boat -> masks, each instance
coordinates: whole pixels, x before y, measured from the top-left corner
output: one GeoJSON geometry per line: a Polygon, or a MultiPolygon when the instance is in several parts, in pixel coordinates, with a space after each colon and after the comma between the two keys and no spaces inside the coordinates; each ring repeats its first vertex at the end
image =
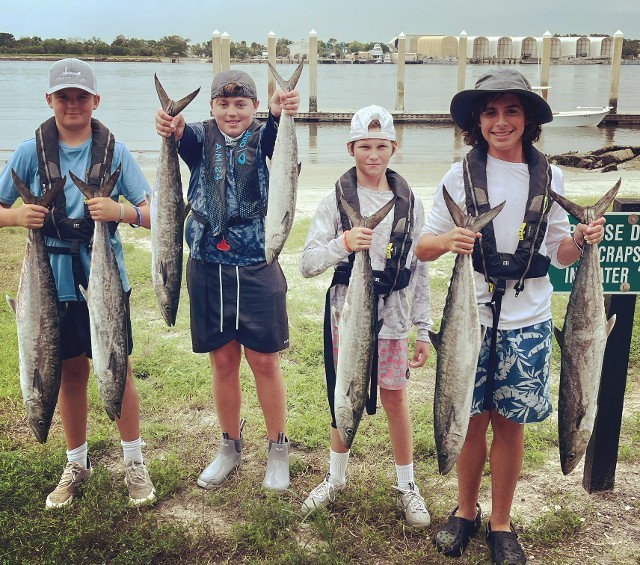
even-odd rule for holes
{"type": "Polygon", "coordinates": [[[553,112],[553,121],[544,125],[545,129],[551,127],[570,127],[593,126],[598,126],[609,112],[612,108],[610,106],[592,107],[586,107],[578,106],[576,110],[553,112]]]}

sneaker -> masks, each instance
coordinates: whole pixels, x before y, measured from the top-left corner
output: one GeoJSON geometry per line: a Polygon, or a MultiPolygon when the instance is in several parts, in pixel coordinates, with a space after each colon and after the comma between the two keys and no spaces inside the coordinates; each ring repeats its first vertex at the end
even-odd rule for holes
{"type": "Polygon", "coordinates": [[[424,498],[420,495],[418,487],[413,483],[409,483],[409,488],[405,490],[398,487],[393,487],[398,491],[396,501],[397,507],[404,515],[407,524],[412,527],[423,528],[429,526],[430,522],[430,516],[425,504],[424,498]]]}
{"type": "Polygon", "coordinates": [[[125,465],[125,484],[128,488],[129,500],[130,504],[137,506],[153,502],[156,498],[155,492],[155,488],[150,478],[145,464],[139,461],[132,461],[125,465]]]}
{"type": "Polygon", "coordinates": [[[337,493],[338,492],[343,490],[346,483],[337,483],[331,482],[331,477],[329,473],[327,474],[322,482],[310,492],[307,498],[302,505],[302,511],[307,515],[312,513],[321,508],[325,507],[334,501],[337,493]]]}
{"type": "Polygon", "coordinates": [[[65,507],[71,504],[78,487],[86,481],[92,475],[92,470],[89,458],[87,458],[87,468],[82,467],[80,464],[73,462],[68,462],[63,471],[62,476],[56,488],[48,496],[46,500],[46,508],[58,508],[65,507]]]}

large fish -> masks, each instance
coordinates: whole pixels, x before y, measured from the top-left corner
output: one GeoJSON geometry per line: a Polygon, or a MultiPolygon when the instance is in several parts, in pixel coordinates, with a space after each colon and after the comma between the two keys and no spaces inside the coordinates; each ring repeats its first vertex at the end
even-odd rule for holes
{"type": "MultiPolygon", "coordinates": [[[[344,305],[338,319],[338,355],[336,371],[336,384],[334,394],[334,405],[336,422],[341,441],[348,449],[353,442],[368,396],[374,347],[379,326],[376,314],[378,297],[374,288],[374,281],[369,251],[365,250],[355,253],[344,305]]],[[[340,201],[353,227],[361,226],[373,229],[379,224],[394,206],[396,198],[395,196],[379,210],[371,216],[364,218],[340,195],[340,201]]]]}
{"type": "MultiPolygon", "coordinates": [[[[298,179],[300,168],[294,118],[283,111],[280,117],[277,136],[269,170],[269,185],[267,209],[265,224],[265,254],[267,263],[271,264],[278,257],[289,235],[294,218],[296,202],[298,179]]],[[[273,66],[269,63],[272,72],[282,90],[286,92],[293,90],[298,82],[303,66],[301,62],[288,81],[283,80],[273,66]]]]}
{"type": "MultiPolygon", "coordinates": [[[[156,176],[156,183],[152,194],[151,221],[152,281],[157,303],[164,319],[169,326],[174,326],[179,302],[182,277],[183,249],[183,237],[185,210],[177,145],[174,135],[163,137],[156,176]]],[[[200,88],[176,102],[168,97],[156,75],[154,75],[156,88],[163,110],[171,116],[176,116],[199,94],[200,88]]]]}
{"type": "MultiPolygon", "coordinates": [[[[126,321],[126,304],[125,295],[107,223],[96,221],[93,238],[89,281],[86,289],[79,287],[87,303],[89,314],[93,371],[98,383],[98,391],[104,408],[111,420],[121,416],[122,400],[126,384],[128,355],[128,339],[126,321]]],[[[109,197],[121,172],[121,164],[99,189],[94,189],[70,172],[71,179],[88,199],[96,197],[109,197]]]]}
{"type": "MultiPolygon", "coordinates": [[[[570,473],[581,459],[587,447],[593,430],[597,409],[597,402],[605,348],[608,336],[615,322],[615,315],[607,321],[604,304],[603,285],[597,244],[585,244],[575,273],[562,331],[555,328],[555,335],[561,351],[561,367],[558,410],[559,447],[561,467],[564,474],[570,473]]],[[[594,206],[580,206],[549,190],[550,196],[581,223],[588,224],[602,216],[617,194],[620,184],[620,179],[594,206]]]]}
{"type": "MultiPolygon", "coordinates": [[[[29,424],[37,440],[41,443],[46,443],[56,404],[60,385],[61,367],[58,299],[53,272],[50,264],[43,237],[39,229],[28,229],[26,247],[15,301],[6,295],[7,302],[16,317],[18,342],[21,390],[29,424]]],[[[24,203],[50,207],[58,194],[64,189],[66,177],[62,179],[41,197],[35,197],[12,169],[14,183],[24,203]]]]}
{"type": "MultiPolygon", "coordinates": [[[[444,475],[452,469],[464,443],[469,423],[478,358],[482,340],[471,255],[457,254],[443,312],[439,334],[430,333],[432,342],[437,351],[436,383],[434,399],[434,430],[438,460],[439,472],[444,475]]],[[[505,202],[478,216],[465,215],[443,186],[443,194],[446,205],[456,226],[478,232],[502,210],[505,202]]]]}

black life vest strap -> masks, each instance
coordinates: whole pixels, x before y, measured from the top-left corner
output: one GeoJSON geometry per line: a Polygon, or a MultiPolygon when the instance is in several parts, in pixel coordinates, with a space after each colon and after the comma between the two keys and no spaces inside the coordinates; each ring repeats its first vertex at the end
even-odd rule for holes
{"type": "Polygon", "coordinates": [[[492,335],[491,335],[489,356],[487,366],[487,374],[485,384],[485,391],[483,403],[483,410],[487,411],[493,409],[493,388],[497,366],[497,342],[498,324],[500,316],[502,304],[502,300],[506,289],[506,281],[501,278],[494,283],[494,288],[491,301],[485,304],[492,310],[492,335]]]}
{"type": "MultiPolygon", "coordinates": [[[[45,218],[42,234],[65,241],[71,242],[75,240],[90,242],[94,229],[94,223],[85,204],[83,218],[69,218],[67,214],[65,192],[61,191],[45,218]]],[[[39,177],[44,195],[61,177],[58,132],[54,116],[41,124],[35,133],[39,177]]],[[[115,143],[115,138],[108,128],[93,117],[91,123],[92,136],[91,153],[91,162],[85,176],[88,184],[94,189],[100,188],[111,168],[115,143]]],[[[109,230],[113,236],[118,226],[117,222],[109,222],[109,230]]]]}
{"type": "MultiPolygon", "coordinates": [[[[408,287],[410,276],[410,270],[405,267],[408,254],[411,249],[415,198],[409,186],[403,177],[391,169],[387,169],[386,174],[387,181],[396,199],[394,207],[394,217],[384,270],[373,271],[376,292],[386,299],[393,291],[408,287]]],[[[339,195],[342,194],[354,209],[360,213],[360,205],[357,190],[357,179],[356,168],[354,166],[340,177],[335,186],[339,214],[343,231],[350,229],[351,225],[347,215],[340,204],[339,195]]],[[[353,253],[349,257],[349,265],[353,263],[353,253]]],[[[350,276],[350,267],[347,276],[350,276]]]]}

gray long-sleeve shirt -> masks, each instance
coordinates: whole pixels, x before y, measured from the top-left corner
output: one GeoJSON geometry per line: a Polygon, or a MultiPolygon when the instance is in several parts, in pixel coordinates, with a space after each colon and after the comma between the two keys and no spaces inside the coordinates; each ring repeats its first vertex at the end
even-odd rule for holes
{"type": "MultiPolygon", "coordinates": [[[[417,340],[429,342],[428,332],[431,327],[428,264],[417,260],[413,252],[422,229],[424,218],[424,210],[422,202],[416,197],[414,210],[413,243],[405,264],[410,269],[411,273],[409,285],[405,288],[394,292],[385,300],[379,298],[379,318],[384,321],[378,337],[384,339],[403,339],[408,336],[411,322],[417,327],[417,340]]],[[[342,227],[336,199],[335,191],[331,191],[320,203],[311,223],[300,262],[300,273],[307,278],[316,276],[341,262],[347,262],[349,254],[342,242],[342,227]]],[[[385,254],[390,238],[394,215],[392,210],[374,230],[372,244],[369,251],[373,270],[383,270],[385,265],[385,254]]],[[[382,192],[374,191],[358,186],[358,193],[361,215],[366,216],[373,214],[392,198],[392,192],[382,192]]],[[[332,323],[337,324],[334,314],[342,309],[347,289],[346,285],[336,285],[331,290],[330,298],[332,317],[332,323]]]]}

